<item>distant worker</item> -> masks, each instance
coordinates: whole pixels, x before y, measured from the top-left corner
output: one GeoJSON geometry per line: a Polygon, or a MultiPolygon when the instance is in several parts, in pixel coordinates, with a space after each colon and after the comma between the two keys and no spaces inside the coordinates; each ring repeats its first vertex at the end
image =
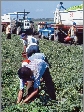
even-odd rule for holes
{"type": "Polygon", "coordinates": [[[68,36],[73,40],[74,40],[74,44],[76,44],[78,40],[77,35],[77,30],[78,32],[76,25],[76,23],[74,21],[73,24],[70,28],[68,32],[68,36]]]}
{"type": "Polygon", "coordinates": [[[67,9],[62,6],[63,2],[60,2],[57,6],[55,13],[54,21],[57,25],[58,24],[61,22],[61,17],[60,12],[59,12],[61,8],[65,9],[65,10],[67,9]]]}
{"type": "Polygon", "coordinates": [[[2,24],[1,26],[2,32],[5,32],[6,30],[6,25],[2,24]]]}
{"type": "Polygon", "coordinates": [[[24,54],[25,52],[27,57],[28,57],[32,55],[33,53],[37,53],[40,52],[39,49],[39,44],[38,46],[39,43],[37,39],[35,37],[34,39],[33,33],[31,36],[27,36],[24,32],[21,36],[21,37],[23,40],[24,50],[24,54]]]}
{"type": "Polygon", "coordinates": [[[5,39],[11,39],[11,28],[10,24],[7,24],[6,31],[7,38],[5,39]]]}

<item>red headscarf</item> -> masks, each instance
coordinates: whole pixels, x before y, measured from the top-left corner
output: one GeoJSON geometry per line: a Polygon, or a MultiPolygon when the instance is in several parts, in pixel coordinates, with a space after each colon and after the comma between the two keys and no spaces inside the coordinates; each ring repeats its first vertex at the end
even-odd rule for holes
{"type": "Polygon", "coordinates": [[[31,61],[27,59],[26,59],[21,62],[27,62],[29,64],[31,61]]]}

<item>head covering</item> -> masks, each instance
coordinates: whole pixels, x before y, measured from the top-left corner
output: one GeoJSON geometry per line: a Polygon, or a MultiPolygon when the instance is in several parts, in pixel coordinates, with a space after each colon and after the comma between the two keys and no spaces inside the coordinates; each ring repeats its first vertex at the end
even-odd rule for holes
{"type": "Polygon", "coordinates": [[[31,69],[27,67],[21,67],[18,71],[18,75],[20,79],[30,79],[31,71],[31,69]]]}
{"type": "Polygon", "coordinates": [[[22,33],[20,37],[21,39],[25,37],[26,36],[28,36],[24,33],[22,33]]]}
{"type": "Polygon", "coordinates": [[[63,4],[63,2],[60,2],[60,4],[63,4]]]}
{"type": "Polygon", "coordinates": [[[32,62],[28,59],[26,59],[21,62],[25,62],[29,63],[32,62]]]}
{"type": "Polygon", "coordinates": [[[25,67],[23,66],[28,67],[28,65],[31,61],[27,59],[26,59],[22,61],[22,67],[25,67]]]}
{"type": "Polygon", "coordinates": [[[73,21],[73,25],[76,25],[75,21],[74,23],[73,21]]]}

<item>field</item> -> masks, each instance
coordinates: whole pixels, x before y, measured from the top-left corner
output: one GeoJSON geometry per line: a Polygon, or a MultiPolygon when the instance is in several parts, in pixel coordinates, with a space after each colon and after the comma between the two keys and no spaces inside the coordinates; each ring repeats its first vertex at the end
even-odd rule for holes
{"type": "Polygon", "coordinates": [[[19,89],[19,82],[17,74],[17,71],[21,65],[21,62],[23,59],[21,55],[21,54],[23,50],[23,46],[19,37],[20,36],[16,36],[12,35],[12,39],[11,40],[7,40],[5,35],[2,35],[1,38],[1,42],[2,50],[1,48],[2,60],[1,58],[2,64],[1,84],[2,89],[1,87],[2,94],[1,97],[2,104],[1,102],[1,108],[2,112],[83,112],[83,68],[83,50],[82,46],[78,45],[77,46],[73,45],[67,45],[53,41],[42,39],[44,40],[39,40],[39,45],[41,53],[42,52],[46,55],[50,65],[50,71],[55,87],[56,98],[57,100],[56,101],[52,101],[50,100],[48,95],[45,92],[45,86],[43,82],[40,87],[40,91],[39,95],[34,101],[27,104],[16,104],[18,91],[19,89]]]}

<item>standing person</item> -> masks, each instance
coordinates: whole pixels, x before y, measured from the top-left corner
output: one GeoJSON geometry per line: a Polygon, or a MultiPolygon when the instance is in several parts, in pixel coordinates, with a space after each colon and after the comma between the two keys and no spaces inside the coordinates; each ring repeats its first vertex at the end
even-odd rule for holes
{"type": "Polygon", "coordinates": [[[39,43],[37,39],[33,37],[33,35],[27,37],[27,35],[26,34],[22,34],[21,37],[23,40],[24,49],[24,53],[26,53],[26,57],[28,57],[32,55],[33,53],[37,53],[40,52],[39,49],[39,43]]]}
{"type": "Polygon", "coordinates": [[[61,17],[60,12],[59,12],[61,8],[65,9],[65,10],[67,9],[62,6],[63,2],[61,2],[57,5],[55,13],[54,22],[56,22],[56,24],[59,24],[61,21],[61,17]]]}
{"type": "Polygon", "coordinates": [[[7,24],[6,30],[7,38],[5,39],[11,39],[11,28],[10,24],[7,24]]]}
{"type": "Polygon", "coordinates": [[[40,82],[41,76],[45,82],[45,85],[47,89],[46,90],[46,91],[49,95],[52,100],[56,100],[56,97],[54,88],[54,84],[53,84],[51,76],[49,70],[48,65],[44,60],[40,59],[34,59],[33,61],[29,62],[30,63],[26,66],[21,67],[18,71],[18,75],[20,79],[20,89],[18,93],[18,96],[17,103],[20,103],[22,100],[22,98],[24,103],[25,103],[29,102],[31,99],[37,95],[39,91],[40,82]],[[26,82],[27,84],[27,81],[29,81],[32,80],[33,82],[33,86],[32,84],[33,88],[33,92],[31,92],[24,100],[23,98],[24,90],[24,86],[26,82]]]}
{"type": "Polygon", "coordinates": [[[76,26],[76,23],[74,21],[73,24],[70,28],[68,32],[69,37],[73,40],[74,40],[74,44],[76,44],[78,40],[77,36],[77,32],[78,30],[76,26]]]}

